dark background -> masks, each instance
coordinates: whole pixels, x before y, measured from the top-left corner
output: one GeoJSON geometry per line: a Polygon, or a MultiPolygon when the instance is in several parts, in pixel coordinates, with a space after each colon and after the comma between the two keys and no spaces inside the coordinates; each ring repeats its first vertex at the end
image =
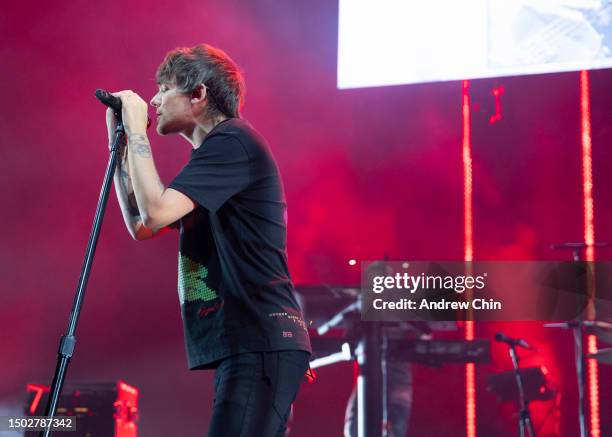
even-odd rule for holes
{"type": "MultiPolygon", "coordinates": [[[[248,90],[244,115],[269,139],[283,174],[289,206],[289,260],[295,283],[356,283],[360,267],[349,267],[347,259],[463,260],[463,181],[461,151],[461,82],[454,82],[338,91],[336,87],[337,1],[122,2],[113,0],[98,6],[91,2],[14,2],[0,14],[0,45],[2,100],[0,131],[2,222],[0,229],[0,339],[0,415],[17,414],[23,409],[26,382],[51,382],[59,337],[64,332],[108,155],[103,107],[92,97],[95,88],[132,89],[148,100],[155,92],[154,71],[169,49],[206,42],[224,49],[244,69],[248,90]]],[[[474,175],[474,259],[569,260],[570,253],[549,251],[550,243],[583,240],[583,220],[578,72],[471,81],[474,175]],[[492,88],[503,84],[503,120],[490,126],[493,103],[492,88]]],[[[127,236],[114,195],[110,201],[77,334],[78,344],[67,380],[124,380],[140,389],[140,436],[204,435],[210,414],[212,373],[187,371],[176,288],[177,235],[137,243],[127,236]]],[[[555,435],[555,416],[562,436],[577,436],[576,393],[570,334],[545,329],[537,323],[477,324],[475,336],[491,338],[495,331],[526,338],[543,351],[524,358],[525,366],[545,365],[562,394],[560,410],[549,414],[540,435],[555,435]]],[[[415,396],[410,435],[447,436],[465,434],[464,366],[433,369],[415,366],[415,396]]],[[[318,383],[304,387],[296,404],[293,436],[341,436],[344,406],[354,380],[352,364],[341,364],[320,370],[318,383]]],[[[591,72],[591,89],[596,240],[610,241],[612,214],[610,126],[612,71],[591,72]]],[[[477,368],[477,411],[479,436],[511,436],[515,433],[514,406],[500,404],[485,390],[487,374],[511,368],[504,346],[493,345],[494,363],[477,368]]],[[[187,160],[191,146],[180,138],[151,135],[155,159],[163,180],[169,182],[187,160]]],[[[600,366],[602,435],[612,436],[612,368],[600,366]]],[[[552,403],[533,404],[535,424],[543,423],[552,403]]],[[[610,249],[597,252],[598,259],[610,259],[610,249]]],[[[362,53],[375,63],[377,53],[362,53]]]]}

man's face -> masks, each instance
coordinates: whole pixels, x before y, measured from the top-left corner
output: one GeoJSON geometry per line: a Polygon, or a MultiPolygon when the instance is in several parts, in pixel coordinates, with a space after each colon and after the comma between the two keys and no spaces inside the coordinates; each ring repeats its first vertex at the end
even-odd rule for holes
{"type": "Polygon", "coordinates": [[[156,124],[157,132],[162,135],[177,133],[187,133],[191,131],[195,125],[195,121],[189,94],[181,91],[174,84],[166,83],[161,83],[157,94],[151,99],[150,104],[156,108],[157,122],[156,124]]]}

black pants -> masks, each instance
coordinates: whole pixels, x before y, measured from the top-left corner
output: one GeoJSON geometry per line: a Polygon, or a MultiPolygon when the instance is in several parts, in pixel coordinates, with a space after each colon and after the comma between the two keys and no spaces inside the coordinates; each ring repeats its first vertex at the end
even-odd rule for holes
{"type": "Polygon", "coordinates": [[[231,356],[221,361],[215,373],[215,393],[213,413],[207,437],[284,437],[291,404],[296,396],[308,366],[309,360],[309,353],[302,351],[270,352],[243,353],[231,356]]]}

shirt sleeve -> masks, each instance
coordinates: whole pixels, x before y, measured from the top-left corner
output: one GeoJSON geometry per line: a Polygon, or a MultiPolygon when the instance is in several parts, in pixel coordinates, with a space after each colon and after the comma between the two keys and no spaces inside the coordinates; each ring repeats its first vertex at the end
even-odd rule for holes
{"type": "Polygon", "coordinates": [[[218,135],[205,142],[193,152],[190,160],[170,184],[169,187],[181,192],[211,212],[215,212],[230,198],[246,188],[250,182],[250,159],[243,145],[237,137],[223,135],[218,135]]]}

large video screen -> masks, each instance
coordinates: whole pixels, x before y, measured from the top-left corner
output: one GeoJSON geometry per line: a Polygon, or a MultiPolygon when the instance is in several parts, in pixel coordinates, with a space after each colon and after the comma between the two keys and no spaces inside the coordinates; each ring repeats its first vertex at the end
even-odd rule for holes
{"type": "Polygon", "coordinates": [[[612,67],[612,0],[339,0],[338,88],[353,88],[554,72],[612,67]]]}

